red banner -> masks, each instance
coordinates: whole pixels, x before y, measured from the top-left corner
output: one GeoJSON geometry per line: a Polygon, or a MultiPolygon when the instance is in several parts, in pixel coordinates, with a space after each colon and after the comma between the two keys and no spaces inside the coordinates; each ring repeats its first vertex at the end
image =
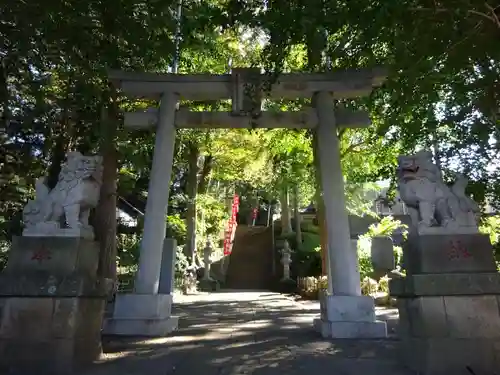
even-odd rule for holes
{"type": "Polygon", "coordinates": [[[224,244],[224,255],[230,255],[232,247],[232,241],[233,233],[235,229],[236,225],[236,219],[238,211],[239,203],[239,196],[235,195],[233,199],[232,210],[231,216],[228,222],[228,226],[225,233],[224,244]]]}

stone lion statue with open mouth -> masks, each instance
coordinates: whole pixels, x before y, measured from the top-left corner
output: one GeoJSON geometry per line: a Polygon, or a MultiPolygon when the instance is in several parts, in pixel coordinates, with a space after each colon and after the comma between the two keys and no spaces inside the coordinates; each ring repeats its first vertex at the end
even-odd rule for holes
{"type": "Polygon", "coordinates": [[[102,182],[102,156],[85,156],[78,152],[72,152],[67,155],[67,161],[62,167],[56,186],[51,190],[45,185],[46,177],[40,178],[36,184],[36,198],[28,202],[23,211],[23,218],[25,226],[22,236],[73,236],[94,239],[94,230],[88,223],[90,210],[96,207],[99,199],[100,189],[102,182]]]}
{"type": "Polygon", "coordinates": [[[465,176],[456,173],[456,180],[452,186],[446,185],[442,178],[440,169],[433,163],[432,153],[427,151],[421,151],[413,155],[403,155],[398,157],[398,187],[401,198],[407,206],[414,226],[420,231],[425,231],[432,227],[445,228],[450,231],[459,232],[466,230],[468,232],[477,232],[477,216],[480,211],[479,206],[464,192],[468,182],[465,176]]]}

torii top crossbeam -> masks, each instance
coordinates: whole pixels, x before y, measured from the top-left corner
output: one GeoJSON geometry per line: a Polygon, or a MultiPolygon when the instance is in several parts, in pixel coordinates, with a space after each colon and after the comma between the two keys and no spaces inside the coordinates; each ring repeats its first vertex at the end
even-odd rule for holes
{"type": "MultiPolygon", "coordinates": [[[[217,100],[233,98],[234,85],[241,81],[250,80],[264,83],[269,77],[251,68],[236,68],[229,74],[216,75],[212,74],[181,74],[159,73],[146,73],[115,71],[110,71],[108,79],[130,97],[138,97],[158,99],[162,92],[176,92],[180,99],[191,100],[217,100]],[[247,78],[252,74],[253,78],[247,78]]],[[[311,98],[315,92],[327,91],[332,93],[334,98],[354,98],[369,94],[373,88],[380,85],[386,77],[386,72],[384,68],[374,68],[341,70],[327,73],[289,73],[281,74],[273,85],[269,93],[269,98],[284,98],[288,99],[311,98]]]]}

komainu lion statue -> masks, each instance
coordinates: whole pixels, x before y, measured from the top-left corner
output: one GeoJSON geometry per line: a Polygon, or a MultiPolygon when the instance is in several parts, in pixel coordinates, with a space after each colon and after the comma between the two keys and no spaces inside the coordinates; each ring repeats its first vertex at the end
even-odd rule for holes
{"type": "Polygon", "coordinates": [[[477,232],[477,217],[480,210],[476,202],[466,195],[465,191],[468,181],[464,175],[456,174],[456,182],[451,186],[446,185],[442,179],[441,172],[433,162],[432,152],[421,151],[413,155],[403,155],[398,158],[398,187],[401,198],[407,206],[414,226],[420,231],[425,231],[433,228],[456,232],[477,232]]]}
{"type": "Polygon", "coordinates": [[[45,184],[46,178],[40,178],[36,184],[36,198],[28,202],[23,211],[23,218],[25,226],[22,236],[73,236],[94,239],[94,230],[88,223],[90,210],[96,207],[99,199],[100,189],[102,182],[102,156],[84,156],[78,152],[72,152],[67,155],[67,161],[62,167],[56,186],[51,191],[45,184]]]}

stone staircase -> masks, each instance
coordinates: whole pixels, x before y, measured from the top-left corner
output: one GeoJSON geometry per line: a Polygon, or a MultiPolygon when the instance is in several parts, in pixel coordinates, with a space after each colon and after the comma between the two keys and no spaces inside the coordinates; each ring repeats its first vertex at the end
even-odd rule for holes
{"type": "Polygon", "coordinates": [[[226,282],[225,287],[229,289],[235,289],[248,290],[252,289],[259,290],[270,289],[272,285],[272,233],[271,228],[259,226],[252,227],[243,225],[239,225],[236,230],[232,252],[230,256],[229,264],[226,277],[226,282]]]}

